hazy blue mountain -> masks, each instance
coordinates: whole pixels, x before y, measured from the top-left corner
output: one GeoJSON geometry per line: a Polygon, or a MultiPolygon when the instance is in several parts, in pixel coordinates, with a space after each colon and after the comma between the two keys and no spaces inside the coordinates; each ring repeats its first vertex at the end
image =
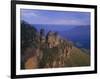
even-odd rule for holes
{"type": "MultiPolygon", "coordinates": [[[[37,25],[31,25],[28,23],[24,21],[21,21],[21,69],[25,69],[48,68],[54,68],[67,67],[71,67],[90,66],[90,54],[86,54],[89,52],[91,52],[85,49],[87,44],[85,44],[85,46],[81,48],[78,48],[78,46],[80,46],[84,44],[84,40],[85,38],[88,43],[90,41],[87,41],[88,37],[89,33],[88,35],[89,29],[87,25],[87,27],[83,26],[73,26],[55,25],[37,25]],[[48,35],[48,37],[52,37],[52,40],[49,40],[51,42],[48,42],[48,39],[41,39],[42,35],[45,32],[50,31],[54,31],[50,33],[53,33],[53,37],[52,35],[48,35]],[[56,41],[55,38],[58,39],[56,36],[56,34],[54,32],[58,31],[57,32],[59,33],[56,33],[60,36],[59,39],[64,40],[63,42],[60,41],[56,42],[60,44],[56,45],[55,46],[56,41]],[[74,43],[69,42],[71,41],[66,41],[63,39],[69,39],[74,43]],[[78,41],[76,46],[74,45],[73,44],[73,43],[75,44],[77,43],[73,40],[77,40],[78,41]],[[40,28],[43,28],[42,32],[38,30],[42,29],[40,28]],[[79,41],[80,36],[82,38],[79,41]],[[85,34],[84,32],[85,30],[85,34]],[[44,42],[42,41],[44,40],[44,42]]],[[[47,37],[43,35],[43,37],[44,37],[46,38],[47,37]]]]}
{"type": "Polygon", "coordinates": [[[52,31],[58,31],[56,32],[62,31],[66,31],[76,27],[77,26],[73,26],[63,25],[59,25],[53,24],[55,25],[49,24],[51,25],[47,24],[35,24],[33,25],[38,31],[42,28],[47,32],[51,30],[52,31]]]}
{"type": "Polygon", "coordinates": [[[65,39],[72,41],[77,47],[83,48],[90,49],[90,26],[89,25],[85,26],[70,25],[57,25],[53,24],[55,25],[41,24],[34,24],[33,26],[39,31],[42,27],[45,31],[46,34],[48,31],[55,31],[59,33],[59,35],[65,39]]]}
{"type": "Polygon", "coordinates": [[[60,36],[62,36],[66,39],[73,41],[77,47],[86,48],[86,49],[90,49],[90,27],[88,26],[78,26],[76,27],[71,29],[67,31],[58,32],[62,35],[60,36]]]}

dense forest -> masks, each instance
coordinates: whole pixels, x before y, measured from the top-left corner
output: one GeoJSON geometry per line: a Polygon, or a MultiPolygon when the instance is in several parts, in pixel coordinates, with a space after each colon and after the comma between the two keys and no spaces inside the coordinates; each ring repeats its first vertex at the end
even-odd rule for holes
{"type": "Polygon", "coordinates": [[[34,27],[35,26],[27,23],[28,22],[23,21],[21,21],[21,69],[26,69],[43,68],[50,68],[67,67],[74,67],[85,66],[89,66],[90,64],[90,55],[86,53],[85,48],[84,50],[80,48],[77,48],[72,41],[66,40],[62,38],[61,37],[57,32],[51,30],[46,34],[44,29],[42,28],[41,27],[40,31],[36,31],[38,30],[34,27]]]}

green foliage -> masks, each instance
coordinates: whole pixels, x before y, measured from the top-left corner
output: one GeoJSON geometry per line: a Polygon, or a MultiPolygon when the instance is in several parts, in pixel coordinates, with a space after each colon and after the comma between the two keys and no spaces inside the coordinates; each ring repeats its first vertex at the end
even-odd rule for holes
{"type": "MultiPolygon", "coordinates": [[[[60,39],[63,41],[59,43],[61,44],[55,47],[50,48],[48,45],[48,42],[47,41],[49,36],[49,32],[47,35],[45,41],[46,39],[46,41],[42,43],[41,40],[42,40],[42,36],[45,36],[45,32],[44,29],[41,29],[39,34],[39,32],[37,32],[36,28],[33,28],[35,27],[29,24],[24,21],[21,21],[21,68],[24,69],[25,59],[26,61],[25,56],[27,56],[29,53],[28,52],[24,54],[25,50],[25,49],[29,48],[33,48],[35,52],[38,49],[40,49],[43,54],[42,58],[40,58],[42,59],[38,61],[39,65],[38,63],[38,68],[45,68],[47,63],[48,65],[49,63],[49,67],[53,67],[50,65],[53,64],[54,61],[56,61],[57,67],[61,67],[62,62],[64,62],[64,66],[62,67],[74,67],[85,66],[89,66],[90,64],[90,55],[86,53],[88,51],[84,49],[79,49],[75,47],[73,43],[70,41],[66,41],[68,40],[60,39]],[[65,56],[67,54],[65,53],[69,53],[67,52],[70,51],[70,55],[69,59],[67,56],[65,56]],[[68,51],[64,52],[65,49],[68,50],[68,51]],[[59,62],[59,60],[61,64],[60,65],[58,64],[59,62]],[[64,56],[67,57],[65,59],[64,56]]],[[[55,36],[59,35],[57,34],[59,33],[55,32],[55,36]]],[[[40,53],[39,51],[38,53],[40,53]]]]}
{"type": "Polygon", "coordinates": [[[21,24],[21,38],[23,41],[27,41],[31,40],[36,37],[36,32],[38,31],[34,28],[35,27],[29,24],[24,21],[22,21],[21,24]]]}
{"type": "Polygon", "coordinates": [[[66,65],[64,66],[73,67],[85,66],[89,66],[90,64],[90,55],[89,55],[81,50],[75,47],[73,47],[72,51],[71,49],[71,54],[70,59],[67,59],[66,57],[67,62],[66,60],[66,65]]]}
{"type": "MultiPolygon", "coordinates": [[[[37,30],[34,28],[35,27],[29,24],[24,21],[21,21],[21,67],[23,70],[24,66],[24,65],[26,58],[24,57],[28,55],[25,53],[25,50],[28,48],[37,48],[38,46],[36,45],[38,45],[35,39],[36,39],[36,36],[37,30]]],[[[27,53],[28,53],[28,52],[27,51],[27,53]]]]}
{"type": "Polygon", "coordinates": [[[43,68],[47,63],[51,63],[57,58],[58,52],[58,48],[54,47],[56,48],[46,48],[42,49],[43,53],[43,56],[40,62],[40,67],[43,68]],[[56,57],[55,58],[55,56],[56,56],[56,57]]]}

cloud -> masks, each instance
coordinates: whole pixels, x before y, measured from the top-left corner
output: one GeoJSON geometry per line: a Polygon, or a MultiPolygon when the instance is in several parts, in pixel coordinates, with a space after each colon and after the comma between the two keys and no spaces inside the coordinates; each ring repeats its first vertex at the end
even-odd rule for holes
{"type": "Polygon", "coordinates": [[[90,24],[89,19],[90,21],[89,14],[87,13],[80,13],[76,12],[78,13],[74,12],[62,12],[48,11],[33,10],[23,10],[22,8],[21,13],[21,19],[26,21],[31,24],[54,24],[69,25],[85,25],[90,24]]]}
{"type": "Polygon", "coordinates": [[[67,25],[84,25],[84,23],[78,20],[73,19],[67,20],[69,19],[64,19],[60,20],[61,19],[57,20],[56,20],[50,23],[56,24],[67,25]]]}

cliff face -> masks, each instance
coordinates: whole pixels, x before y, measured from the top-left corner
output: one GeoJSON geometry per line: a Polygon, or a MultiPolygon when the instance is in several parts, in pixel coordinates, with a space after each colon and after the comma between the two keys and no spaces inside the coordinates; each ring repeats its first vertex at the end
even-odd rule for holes
{"type": "Polygon", "coordinates": [[[47,38],[44,43],[41,43],[44,44],[44,48],[43,46],[42,48],[43,45],[39,47],[41,48],[40,49],[42,52],[42,57],[39,63],[39,66],[42,67],[46,68],[50,68],[53,67],[51,68],[58,67],[64,67],[65,66],[66,58],[69,58],[70,56],[70,55],[72,48],[73,48],[71,43],[64,40],[60,38],[61,37],[56,34],[55,36],[55,33],[51,32],[49,32],[49,35],[48,33],[47,38]]]}
{"type": "Polygon", "coordinates": [[[86,66],[90,65],[90,56],[80,49],[74,46],[72,42],[65,40],[59,36],[60,35],[56,32],[49,31],[46,36],[45,34],[45,30],[41,29],[40,32],[37,32],[35,28],[34,30],[31,26],[31,29],[28,28],[30,28],[29,24],[24,23],[24,26],[23,24],[22,22],[21,28],[24,28],[20,30],[24,33],[21,33],[22,37],[27,37],[27,40],[23,39],[21,39],[21,68],[24,69],[42,68],[50,68],[67,67],[71,67],[82,66],[86,66]],[[26,30],[25,27],[25,26],[28,26],[26,30]]]}

